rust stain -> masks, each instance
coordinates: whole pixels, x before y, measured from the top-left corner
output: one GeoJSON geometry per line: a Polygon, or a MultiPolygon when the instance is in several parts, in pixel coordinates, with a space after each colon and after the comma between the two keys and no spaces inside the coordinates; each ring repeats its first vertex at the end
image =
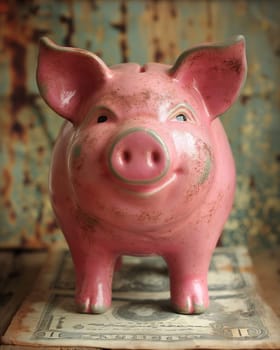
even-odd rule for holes
{"type": "Polygon", "coordinates": [[[27,170],[25,170],[23,174],[24,178],[23,179],[23,185],[26,186],[30,185],[32,182],[29,171],[27,170]]]}
{"type": "Polygon", "coordinates": [[[11,59],[10,60],[11,69],[10,73],[11,77],[11,112],[14,117],[24,104],[25,104],[27,95],[26,84],[27,75],[25,65],[26,67],[26,49],[23,43],[19,41],[19,39],[15,37],[9,37],[5,36],[4,41],[5,47],[9,50],[11,59]]]}
{"type": "Polygon", "coordinates": [[[119,43],[120,43],[121,59],[122,63],[125,63],[129,61],[128,52],[127,30],[127,16],[128,18],[127,11],[127,4],[126,0],[122,0],[120,4],[120,21],[111,23],[111,25],[114,29],[118,30],[120,34],[119,43]]]}
{"type": "Polygon", "coordinates": [[[42,129],[45,135],[49,148],[52,149],[54,145],[55,141],[55,139],[52,135],[49,129],[48,130],[48,125],[46,121],[47,116],[44,114],[36,100],[36,95],[35,98],[31,100],[32,102],[32,107],[35,111],[37,119],[40,124],[40,126],[42,129]]]}
{"type": "Polygon", "coordinates": [[[13,183],[14,185],[12,174],[11,176],[11,171],[6,168],[4,168],[2,172],[3,180],[3,185],[0,189],[0,193],[3,198],[3,203],[6,208],[8,212],[8,216],[10,223],[14,223],[16,219],[16,213],[13,207],[12,203],[10,199],[11,197],[11,193],[13,189],[13,183]]]}
{"type": "Polygon", "coordinates": [[[93,11],[98,11],[99,10],[98,1],[94,0],[90,0],[92,1],[90,3],[93,11]]]}
{"type": "Polygon", "coordinates": [[[242,94],[240,97],[240,100],[242,105],[246,105],[250,100],[251,99],[251,95],[246,94],[242,94]]]}
{"type": "Polygon", "coordinates": [[[42,158],[46,150],[45,150],[44,146],[38,146],[37,149],[37,153],[40,158],[42,158]]]}
{"type": "Polygon", "coordinates": [[[29,10],[30,14],[34,16],[38,15],[40,8],[40,6],[39,5],[34,3],[35,4],[31,4],[29,8],[29,10]]]}
{"type": "Polygon", "coordinates": [[[4,206],[7,208],[8,212],[8,216],[9,220],[11,223],[15,223],[16,218],[16,214],[14,208],[13,210],[12,202],[8,199],[4,201],[4,206]]]}
{"type": "Polygon", "coordinates": [[[171,17],[176,18],[177,16],[177,6],[173,3],[175,2],[170,2],[170,13],[171,17]]]}
{"type": "Polygon", "coordinates": [[[34,28],[32,31],[31,41],[35,43],[36,44],[40,43],[39,42],[39,39],[44,36],[46,36],[51,33],[51,31],[47,29],[34,28]]]}
{"type": "MultiPolygon", "coordinates": [[[[10,102],[8,114],[10,117],[8,129],[13,140],[19,140],[24,143],[27,143],[27,139],[28,131],[23,122],[19,120],[18,116],[23,107],[32,105],[36,97],[35,94],[28,93],[27,84],[27,49],[31,31],[26,23],[21,24],[20,16],[28,17],[28,14],[17,11],[17,6],[15,2],[10,3],[9,10],[4,18],[3,46],[9,56],[10,94],[10,102]]],[[[9,152],[11,162],[14,158],[13,143],[12,142],[8,144],[9,152]]],[[[37,11],[31,7],[31,12],[37,11]]]]}
{"type": "MultiPolygon", "coordinates": [[[[10,132],[11,132],[11,136],[14,136],[22,140],[25,140],[26,131],[24,125],[23,127],[22,123],[17,120],[16,119],[13,123],[12,121],[10,132]]],[[[12,106],[15,107],[15,105],[12,106]]]]}
{"type": "Polygon", "coordinates": [[[256,188],[256,184],[254,175],[250,175],[249,180],[249,188],[251,189],[255,189],[256,188]]]}
{"type": "Polygon", "coordinates": [[[66,26],[66,34],[63,40],[63,45],[68,46],[73,46],[72,37],[74,33],[75,29],[74,20],[73,11],[71,11],[71,14],[67,16],[68,15],[61,15],[60,18],[61,23],[65,24],[66,26]]]}
{"type": "Polygon", "coordinates": [[[1,189],[0,187],[0,192],[1,196],[7,199],[10,197],[13,184],[13,179],[11,175],[11,172],[6,168],[4,168],[2,172],[3,185],[1,189]]]}
{"type": "MultiPolygon", "coordinates": [[[[163,62],[164,60],[164,53],[161,48],[159,37],[155,34],[153,41],[154,50],[153,59],[154,62],[163,62]]],[[[158,7],[158,2],[159,1],[155,0],[152,3],[152,18],[153,22],[159,22],[160,19],[158,7]]]]}
{"type": "Polygon", "coordinates": [[[55,219],[51,220],[53,221],[48,222],[46,226],[48,234],[49,233],[54,233],[58,228],[59,230],[59,227],[55,219]]]}
{"type": "Polygon", "coordinates": [[[146,3],[144,12],[140,19],[140,27],[144,28],[143,33],[145,33],[148,39],[149,45],[149,53],[148,60],[153,62],[168,63],[172,64],[178,55],[178,39],[179,31],[178,33],[179,25],[178,6],[174,3],[170,1],[159,1],[155,0],[146,3]],[[166,29],[168,25],[168,30],[166,29]]]}
{"type": "Polygon", "coordinates": [[[43,200],[43,196],[41,196],[41,202],[39,206],[35,223],[35,226],[33,240],[32,245],[34,246],[38,241],[38,246],[40,246],[43,242],[42,236],[43,234],[43,229],[42,225],[43,213],[44,205],[43,200]]]}
{"type": "MultiPolygon", "coordinates": [[[[47,247],[47,243],[42,239],[43,237],[38,238],[38,234],[36,235],[31,236],[23,229],[20,233],[20,246],[24,248],[29,248],[31,247],[35,249],[38,248],[42,248],[47,247]]],[[[36,233],[36,228],[35,231],[36,233]]]]}
{"type": "Polygon", "coordinates": [[[154,61],[157,62],[163,62],[165,57],[164,52],[161,50],[160,45],[160,40],[158,38],[154,38],[153,41],[155,50],[154,48],[154,61]]]}
{"type": "MultiPolygon", "coordinates": [[[[155,5],[154,7],[153,5],[152,19],[155,23],[156,22],[159,20],[159,16],[158,12],[155,5]]],[[[157,1],[153,1],[156,3],[157,3],[157,1]]]]}
{"type": "Polygon", "coordinates": [[[11,210],[9,212],[9,219],[11,223],[15,223],[16,221],[17,216],[15,211],[11,208],[11,210]]]}

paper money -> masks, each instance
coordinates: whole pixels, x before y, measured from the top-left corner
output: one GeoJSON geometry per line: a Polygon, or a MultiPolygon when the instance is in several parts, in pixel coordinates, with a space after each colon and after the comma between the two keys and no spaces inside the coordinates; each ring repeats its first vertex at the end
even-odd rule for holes
{"type": "Polygon", "coordinates": [[[90,346],[102,348],[145,349],[185,349],[198,347],[211,349],[258,348],[278,348],[280,344],[280,325],[279,320],[261,298],[258,293],[250,259],[245,248],[217,248],[212,259],[208,277],[210,298],[210,308],[202,315],[179,315],[170,308],[168,270],[164,261],[158,257],[141,258],[137,257],[124,257],[123,268],[114,276],[112,308],[105,313],[98,315],[78,314],[74,302],[75,281],[72,262],[68,250],[51,253],[47,264],[41,272],[40,277],[33,291],[22,306],[3,338],[4,343],[8,344],[62,346],[90,346]]]}

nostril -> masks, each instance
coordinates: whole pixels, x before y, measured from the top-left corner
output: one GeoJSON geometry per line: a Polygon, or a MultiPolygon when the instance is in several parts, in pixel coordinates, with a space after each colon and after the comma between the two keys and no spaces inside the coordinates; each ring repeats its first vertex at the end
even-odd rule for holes
{"type": "Polygon", "coordinates": [[[123,153],[123,157],[122,157],[125,163],[129,163],[131,161],[132,155],[131,157],[131,152],[127,150],[124,150],[123,153]]]}
{"type": "Polygon", "coordinates": [[[161,161],[161,157],[160,152],[156,151],[153,151],[151,155],[151,156],[153,163],[157,164],[161,161]]]}

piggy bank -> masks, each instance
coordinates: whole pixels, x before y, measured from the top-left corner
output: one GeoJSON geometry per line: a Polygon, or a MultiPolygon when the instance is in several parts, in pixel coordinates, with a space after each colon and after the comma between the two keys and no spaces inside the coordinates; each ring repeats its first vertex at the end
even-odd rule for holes
{"type": "Polygon", "coordinates": [[[183,52],[172,66],[158,63],[137,64],[129,63],[107,66],[99,57],[85,50],[58,46],[47,38],[41,38],[37,76],[37,81],[41,95],[46,102],[57,114],[66,119],[54,147],[50,171],[49,184],[52,205],[59,224],[69,246],[75,269],[76,281],[76,302],[80,311],[86,313],[103,313],[111,306],[112,277],[122,255],[159,255],[165,259],[169,272],[171,305],[176,312],[187,314],[203,313],[209,303],[207,279],[208,269],[212,254],[231,209],[235,190],[235,167],[230,147],[224,130],[218,117],[230,107],[238,95],[246,75],[245,42],[243,36],[236,36],[226,43],[218,44],[204,44],[183,52]]]}

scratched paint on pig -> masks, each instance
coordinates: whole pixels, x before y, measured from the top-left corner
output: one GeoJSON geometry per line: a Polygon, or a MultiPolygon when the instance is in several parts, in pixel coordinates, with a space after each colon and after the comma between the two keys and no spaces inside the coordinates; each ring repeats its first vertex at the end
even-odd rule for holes
{"type": "Polygon", "coordinates": [[[154,61],[172,64],[180,53],[189,47],[208,41],[222,41],[235,34],[243,34],[247,39],[248,77],[238,102],[221,118],[230,140],[237,167],[237,187],[233,211],[225,227],[222,240],[225,245],[248,243],[251,249],[280,242],[280,137],[279,109],[280,105],[279,80],[280,76],[280,3],[272,0],[222,0],[142,1],[138,0],[76,1],[42,1],[23,2],[12,0],[1,3],[0,12],[0,106],[1,110],[0,127],[0,218],[1,222],[0,247],[17,246],[40,247],[60,242],[63,238],[55,222],[48,196],[48,172],[51,150],[62,121],[45,106],[38,94],[35,81],[35,70],[39,36],[47,35],[59,44],[76,46],[95,52],[109,65],[129,61],[142,63],[154,61]]]}

